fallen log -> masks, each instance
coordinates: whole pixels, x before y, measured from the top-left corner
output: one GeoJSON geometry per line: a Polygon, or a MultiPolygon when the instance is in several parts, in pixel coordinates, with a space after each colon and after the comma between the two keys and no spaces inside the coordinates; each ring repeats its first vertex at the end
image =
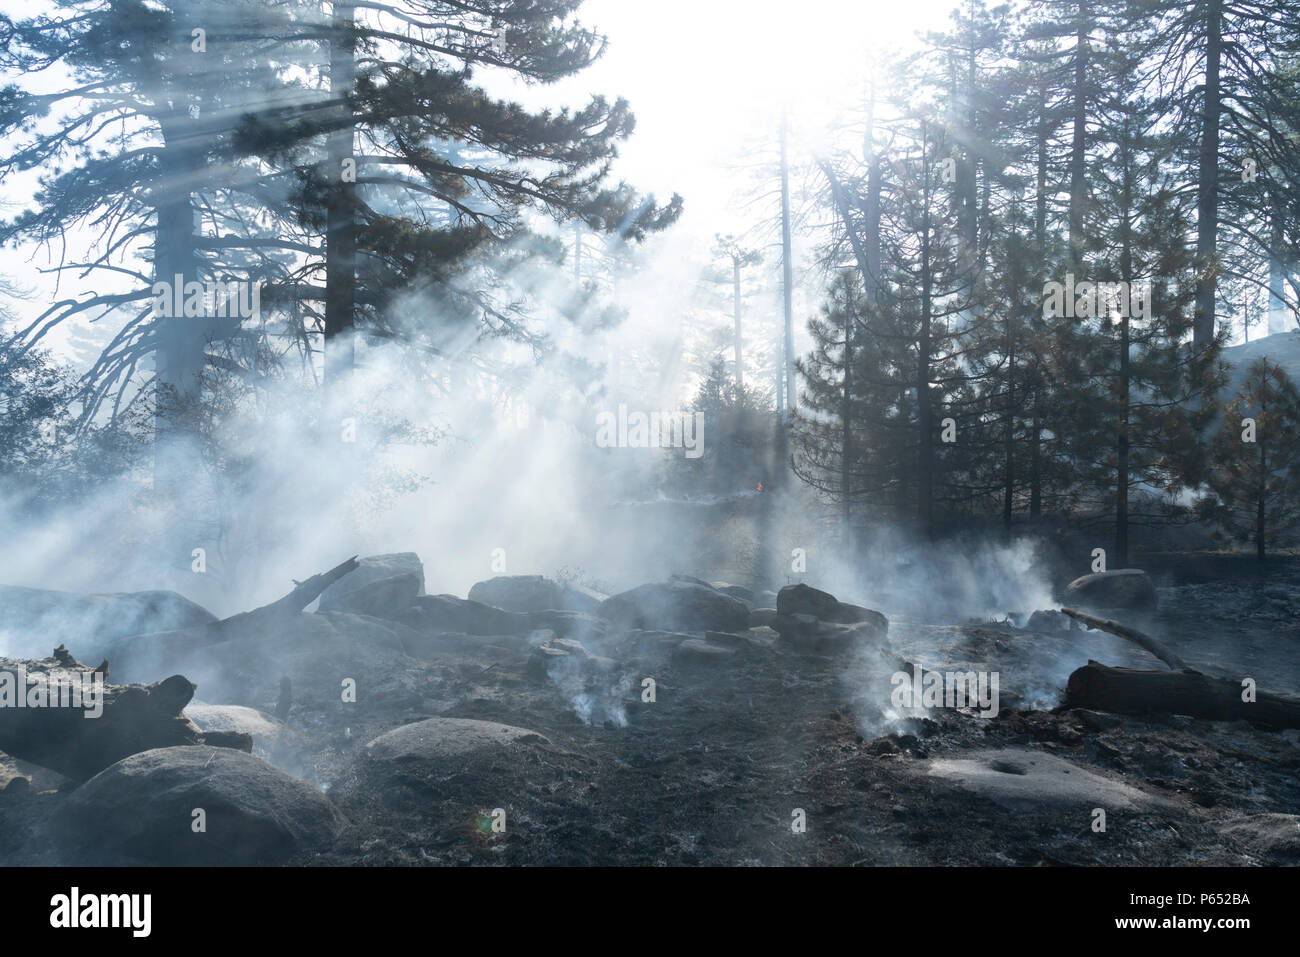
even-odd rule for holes
{"type": "Polygon", "coordinates": [[[1103,619],[1074,609],[1062,607],[1061,612],[1069,617],[1082,623],[1091,628],[1102,630],[1135,643],[1176,671],[1193,671],[1177,655],[1161,642],[1140,631],[1110,619],[1103,619]]]}
{"type": "Polygon", "coordinates": [[[1270,730],[1300,728],[1300,698],[1256,690],[1254,701],[1244,701],[1241,680],[1211,677],[1195,671],[1154,671],[1110,667],[1090,660],[1087,665],[1075,670],[1069,678],[1062,706],[1131,715],[1180,714],[1207,720],[1243,720],[1270,730]]]}
{"type": "Polygon", "coordinates": [[[151,684],[109,685],[107,661],[93,668],[79,662],[61,645],[48,659],[0,659],[0,751],[82,782],[130,754],[161,747],[202,744],[251,751],[251,735],[202,732],[183,712],[193,695],[196,686],[179,674],[151,684]]]}

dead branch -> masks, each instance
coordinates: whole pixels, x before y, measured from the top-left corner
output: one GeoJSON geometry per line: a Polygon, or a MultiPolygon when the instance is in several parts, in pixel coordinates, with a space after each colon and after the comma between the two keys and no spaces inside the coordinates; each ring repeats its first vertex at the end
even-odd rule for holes
{"type": "Polygon", "coordinates": [[[1081,622],[1089,627],[1105,631],[1135,643],[1176,671],[1194,671],[1173,652],[1161,642],[1138,630],[1121,624],[1113,620],[1100,618],[1072,609],[1062,607],[1061,612],[1071,618],[1081,622]]]}
{"type": "Polygon", "coordinates": [[[250,627],[256,627],[262,623],[296,616],[334,582],[359,567],[358,556],[354,556],[325,572],[317,574],[302,582],[296,582],[292,591],[276,601],[247,612],[243,612],[222,620],[209,627],[218,634],[250,627]]]}

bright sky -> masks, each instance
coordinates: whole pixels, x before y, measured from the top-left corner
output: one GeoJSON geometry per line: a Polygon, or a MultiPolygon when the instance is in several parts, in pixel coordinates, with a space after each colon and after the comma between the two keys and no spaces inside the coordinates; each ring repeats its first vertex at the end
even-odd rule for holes
{"type": "MultiPolygon", "coordinates": [[[[943,28],[955,0],[804,0],[797,4],[767,0],[587,0],[579,19],[609,36],[609,46],[603,58],[579,76],[554,87],[500,90],[489,80],[492,91],[519,98],[528,104],[581,105],[591,93],[627,97],[637,117],[637,130],[623,148],[616,174],[665,201],[674,191],[684,195],[687,210],[672,239],[673,258],[699,261],[714,233],[742,231],[754,217],[742,209],[742,191],[754,182],[737,169],[749,148],[772,141],[783,109],[789,110],[794,139],[806,144],[841,110],[859,102],[866,62],[873,51],[898,51],[911,46],[918,31],[943,28]]],[[[34,288],[35,295],[23,315],[47,305],[53,283],[33,273],[35,265],[48,265],[45,253],[32,262],[8,252],[0,262],[0,272],[34,288]]],[[[12,199],[30,195],[30,184],[11,182],[4,191],[12,199]]],[[[0,0],[0,11],[21,16],[23,5],[15,0],[0,0]]],[[[47,343],[59,349],[66,330],[58,330],[47,343]]],[[[791,157],[797,161],[801,143],[795,142],[791,157]]],[[[651,280],[662,289],[665,276],[651,280]]],[[[677,309],[664,301],[659,310],[677,309]]]]}
{"type": "MultiPolygon", "coordinates": [[[[789,110],[797,130],[809,137],[838,111],[859,98],[866,64],[872,51],[893,52],[911,46],[917,31],[943,28],[955,0],[804,0],[795,4],[773,0],[655,0],[650,4],[619,0],[587,0],[580,19],[609,36],[609,47],[603,58],[580,77],[556,89],[555,94],[586,90],[627,97],[638,119],[636,133],[624,149],[620,172],[640,187],[666,197],[676,190],[686,198],[689,220],[725,218],[732,205],[736,176],[732,165],[755,138],[777,127],[783,106],[789,110]]],[[[705,228],[711,234],[731,227],[705,228]]]]}

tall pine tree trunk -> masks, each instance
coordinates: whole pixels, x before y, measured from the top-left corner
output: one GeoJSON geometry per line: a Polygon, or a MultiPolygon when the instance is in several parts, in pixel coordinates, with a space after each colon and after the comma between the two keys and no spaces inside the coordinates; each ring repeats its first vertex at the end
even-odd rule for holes
{"type": "Polygon", "coordinates": [[[1004,531],[1010,533],[1012,522],[1015,475],[1014,448],[1015,426],[1015,385],[1016,361],[1014,336],[1012,328],[1012,321],[1008,317],[1008,408],[1005,431],[1003,523],[1004,531]]]}
{"type": "Polygon", "coordinates": [[[743,355],[742,322],[741,271],[740,257],[733,254],[733,291],[734,313],[734,347],[735,377],[738,396],[743,388],[743,355]]]}
{"type": "Polygon", "coordinates": [[[792,293],[793,276],[792,257],[792,239],[788,159],[788,124],[783,116],[780,137],[780,174],[782,241],[782,277],[784,336],[784,366],[785,400],[782,406],[787,421],[796,408],[796,393],[794,373],[793,318],[792,293]]]}
{"type": "MultiPolygon", "coordinates": [[[[1116,560],[1121,569],[1129,566],[1129,495],[1130,473],[1129,461],[1130,449],[1130,319],[1127,308],[1121,318],[1121,331],[1118,361],[1119,377],[1119,408],[1117,433],[1116,560]]],[[[1133,205],[1132,166],[1133,161],[1128,125],[1126,120],[1119,157],[1122,167],[1121,253],[1120,258],[1121,277],[1131,290],[1133,281],[1132,231],[1133,205]]]]}
{"type": "Polygon", "coordinates": [[[842,503],[843,536],[846,543],[850,541],[852,465],[852,407],[853,329],[856,319],[856,307],[851,296],[846,303],[845,313],[843,363],[844,367],[841,406],[841,471],[840,480],[842,503]]]}
{"type": "MultiPolygon", "coordinates": [[[[205,364],[205,319],[172,309],[172,314],[156,318],[156,385],[154,486],[163,500],[175,504],[180,514],[194,514],[186,503],[196,484],[201,460],[198,444],[198,414],[201,397],[201,377],[205,364]]],[[[165,283],[173,303],[184,304],[185,284],[199,280],[196,247],[196,212],[191,198],[203,169],[203,157],[193,123],[187,118],[177,118],[162,125],[165,148],[159,153],[160,169],[154,249],[155,282],[165,283]]]]}
{"type": "MultiPolygon", "coordinates": [[[[1036,266],[1035,277],[1040,289],[1045,282],[1047,265],[1046,252],[1047,184],[1049,164],[1049,138],[1046,89],[1040,84],[1036,107],[1038,118],[1036,141],[1037,158],[1034,231],[1035,239],[1034,262],[1036,266]]],[[[1030,516],[1035,519],[1041,517],[1042,485],[1040,464],[1042,423],[1041,407],[1043,386],[1039,347],[1035,352],[1032,374],[1032,433],[1030,439],[1029,483],[1030,487],[1030,516]]]]}
{"type": "Polygon", "coordinates": [[[348,375],[355,363],[353,331],[355,327],[357,240],[355,165],[353,150],[354,131],[351,110],[346,101],[354,86],[355,72],[353,29],[355,12],[352,3],[335,1],[333,11],[334,36],[331,40],[329,61],[331,94],[343,123],[328,138],[328,168],[325,173],[334,181],[328,197],[326,232],[325,370],[324,375],[326,383],[334,383],[348,375]],[[345,174],[345,163],[352,168],[345,174]]]}
{"type": "Polygon", "coordinates": [[[1266,335],[1286,332],[1285,282],[1287,271],[1287,252],[1285,244],[1285,210],[1282,197],[1277,194],[1273,194],[1270,212],[1270,241],[1267,318],[1266,335]]]}
{"type": "MultiPolygon", "coordinates": [[[[1257,560],[1263,562],[1266,557],[1266,502],[1268,471],[1265,436],[1257,436],[1259,448],[1259,479],[1257,496],[1255,537],[1256,543],[1257,560]]],[[[1262,419],[1267,408],[1267,379],[1263,379],[1264,385],[1261,389],[1260,418],[1262,419]]]]}
{"type": "Polygon", "coordinates": [[[933,538],[934,531],[933,520],[934,448],[932,396],[930,389],[932,282],[930,255],[931,249],[931,193],[928,130],[923,126],[922,141],[923,223],[920,253],[921,277],[921,308],[916,381],[920,438],[918,452],[918,522],[926,538],[933,538]]]}
{"type": "Polygon", "coordinates": [[[574,225],[574,279],[575,289],[580,290],[581,286],[582,235],[582,224],[580,220],[575,220],[574,225]]]}
{"type": "Polygon", "coordinates": [[[1086,200],[1086,145],[1088,107],[1087,70],[1091,48],[1089,34],[1091,11],[1087,2],[1079,2],[1077,13],[1074,65],[1075,69],[1072,93],[1073,121],[1070,166],[1070,202],[1068,226],[1068,237],[1071,269],[1078,271],[1083,265],[1084,234],[1084,207],[1086,200]]]}
{"type": "Polygon", "coordinates": [[[1215,334],[1216,264],[1218,216],[1218,159],[1220,143],[1222,24],[1221,0],[1206,0],[1206,46],[1201,138],[1199,153],[1197,213],[1197,271],[1193,345],[1198,351],[1209,345],[1215,334]]]}

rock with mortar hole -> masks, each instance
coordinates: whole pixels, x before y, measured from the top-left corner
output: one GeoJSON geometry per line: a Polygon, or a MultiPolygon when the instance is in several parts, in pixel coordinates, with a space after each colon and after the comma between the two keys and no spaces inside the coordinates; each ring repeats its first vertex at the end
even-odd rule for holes
{"type": "Polygon", "coordinates": [[[327,848],[348,823],[321,790],[241,751],[197,746],[164,748],[135,754],[105,769],[74,792],[56,815],[52,829],[68,860],[91,865],[279,865],[298,855],[327,848]],[[204,829],[194,829],[200,819],[204,829]]]}
{"type": "Polygon", "coordinates": [[[970,752],[957,758],[934,759],[928,764],[927,771],[934,778],[947,781],[1013,810],[1027,810],[1042,807],[1114,808],[1126,810],[1170,806],[1168,801],[1049,753],[1022,748],[970,752]]]}
{"type": "Polygon", "coordinates": [[[1066,589],[1064,604],[1099,611],[1123,610],[1150,611],[1157,607],[1157,594],[1149,577],[1143,570],[1130,568],[1084,575],[1070,582],[1066,589]]]}
{"type": "Polygon", "coordinates": [[[601,604],[599,614],[603,618],[624,628],[670,631],[742,630],[748,626],[749,611],[744,603],[709,586],[687,581],[670,581],[663,583],[650,583],[611,597],[601,604]]]}

